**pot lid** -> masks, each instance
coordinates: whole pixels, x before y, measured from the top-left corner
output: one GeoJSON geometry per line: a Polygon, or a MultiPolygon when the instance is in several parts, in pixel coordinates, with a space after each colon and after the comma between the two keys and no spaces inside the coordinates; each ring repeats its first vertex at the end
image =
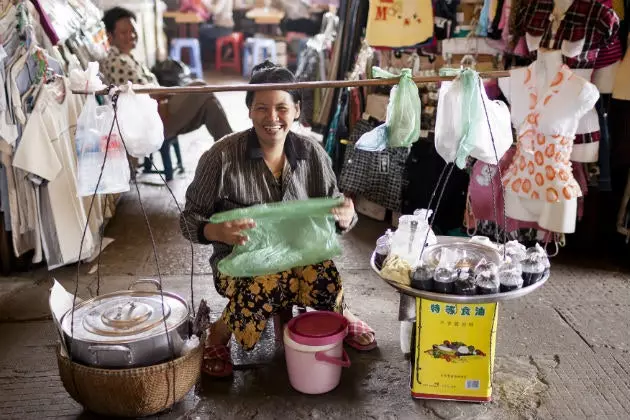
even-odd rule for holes
{"type": "Polygon", "coordinates": [[[287,325],[291,339],[301,344],[312,345],[323,345],[342,340],[346,336],[347,332],[348,321],[341,315],[334,312],[324,311],[312,311],[298,316],[292,319],[287,325]]]}
{"type": "MultiPolygon", "coordinates": [[[[169,331],[181,325],[188,318],[188,308],[185,301],[175,294],[164,292],[164,298],[163,302],[159,292],[132,291],[123,291],[100,296],[82,303],[75,308],[74,315],[74,325],[73,338],[91,342],[129,342],[139,340],[166,333],[165,324],[169,331]]],[[[63,330],[67,335],[71,335],[72,309],[63,316],[61,323],[63,330]]]]}

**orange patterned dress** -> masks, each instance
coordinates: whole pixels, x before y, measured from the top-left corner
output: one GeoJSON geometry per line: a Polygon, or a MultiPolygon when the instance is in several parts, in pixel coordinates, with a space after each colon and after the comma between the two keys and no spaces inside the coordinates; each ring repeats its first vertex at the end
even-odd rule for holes
{"type": "Polygon", "coordinates": [[[506,174],[501,179],[506,190],[520,197],[554,203],[565,200],[571,200],[581,196],[582,192],[577,182],[573,176],[570,158],[579,119],[596,102],[599,95],[595,86],[576,75],[565,64],[560,68],[544,92],[537,92],[536,81],[536,62],[526,68],[515,71],[525,71],[524,80],[519,92],[512,92],[513,101],[528,101],[528,106],[517,107],[523,115],[512,115],[513,122],[520,121],[520,125],[516,124],[518,134],[516,152],[506,174]]]}

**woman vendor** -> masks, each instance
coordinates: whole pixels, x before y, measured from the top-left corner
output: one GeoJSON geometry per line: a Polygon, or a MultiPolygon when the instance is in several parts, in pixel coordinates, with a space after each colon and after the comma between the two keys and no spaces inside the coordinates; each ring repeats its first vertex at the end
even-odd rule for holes
{"type": "MultiPolygon", "coordinates": [[[[233,245],[246,243],[247,230],[255,226],[253,219],[213,224],[206,222],[215,213],[258,204],[321,197],[340,197],[330,159],[320,145],[291,131],[292,124],[300,118],[301,92],[296,90],[271,90],[246,93],[246,102],[253,125],[249,130],[225,136],[201,156],[194,178],[187,191],[185,209],[181,217],[181,230],[185,236],[195,242],[214,245],[210,262],[213,270],[216,291],[230,300],[219,319],[211,326],[204,353],[203,371],[211,376],[224,377],[232,374],[232,363],[228,346],[232,333],[245,350],[251,350],[258,341],[270,316],[287,314],[296,305],[342,313],[350,323],[346,343],[359,350],[371,350],[377,346],[374,331],[351,313],[343,303],[343,289],[340,275],[333,262],[328,261],[271,275],[248,278],[234,278],[221,274],[217,268],[218,262],[229,254],[233,245]]],[[[288,69],[266,62],[254,67],[250,84],[280,83],[296,83],[295,77],[288,69]]],[[[347,198],[333,212],[339,233],[346,232],[356,224],[357,218],[352,201],[347,198]]]]}

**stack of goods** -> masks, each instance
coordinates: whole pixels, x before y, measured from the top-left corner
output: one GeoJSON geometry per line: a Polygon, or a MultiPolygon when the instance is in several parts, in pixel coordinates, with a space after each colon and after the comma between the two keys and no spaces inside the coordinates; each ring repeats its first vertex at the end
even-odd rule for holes
{"type": "MultiPolygon", "coordinates": [[[[407,242],[399,239],[418,236],[411,234],[405,226],[403,232],[397,231],[393,233],[389,230],[378,241],[374,256],[374,264],[380,271],[381,276],[388,280],[419,290],[437,293],[466,296],[505,293],[531,286],[548,277],[550,269],[549,259],[545,250],[538,244],[528,249],[516,241],[512,241],[500,246],[491,243],[481,244],[480,241],[462,239],[434,245],[429,244],[421,254],[422,246],[415,241],[407,242]]],[[[419,240],[424,240],[426,231],[419,240]]]]}

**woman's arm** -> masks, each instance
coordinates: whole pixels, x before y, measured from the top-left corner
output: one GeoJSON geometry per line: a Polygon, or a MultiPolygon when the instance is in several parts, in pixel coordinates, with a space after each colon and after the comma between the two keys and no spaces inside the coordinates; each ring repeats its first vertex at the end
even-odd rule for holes
{"type": "Polygon", "coordinates": [[[215,206],[221,186],[222,165],[220,152],[210,149],[203,154],[199,161],[194,178],[187,190],[185,207],[180,217],[180,226],[183,236],[196,243],[207,244],[211,243],[204,233],[204,227],[208,224],[208,220],[215,210],[215,206]]]}
{"type": "MultiPolygon", "coordinates": [[[[317,158],[317,164],[321,167],[322,181],[324,188],[325,196],[333,198],[343,197],[343,194],[338,189],[336,176],[332,167],[332,162],[323,147],[317,145],[314,147],[316,151],[315,154],[317,158]]],[[[347,227],[342,227],[337,221],[337,229],[339,233],[345,233],[351,230],[358,222],[358,216],[352,203],[352,218],[347,227]]]]}

